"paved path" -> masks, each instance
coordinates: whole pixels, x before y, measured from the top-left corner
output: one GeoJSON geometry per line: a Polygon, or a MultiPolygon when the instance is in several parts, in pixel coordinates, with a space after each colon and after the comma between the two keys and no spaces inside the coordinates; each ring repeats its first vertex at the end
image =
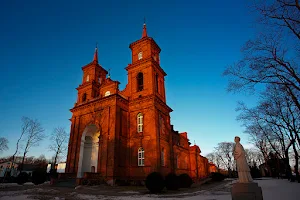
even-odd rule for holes
{"type": "MultiPolygon", "coordinates": [[[[77,200],[86,200],[84,199],[93,200],[99,199],[102,200],[160,200],[164,199],[169,200],[177,200],[181,199],[186,200],[231,200],[230,188],[235,181],[231,181],[224,184],[222,184],[215,187],[204,190],[181,194],[175,197],[174,195],[142,195],[132,191],[126,191],[130,194],[125,197],[119,196],[107,196],[103,195],[81,194],[75,190],[70,193],[67,198],[61,198],[62,194],[54,189],[46,188],[35,188],[23,190],[11,191],[0,191],[0,200],[11,200],[9,199],[20,200],[46,199],[49,200],[70,200],[68,199],[77,200]],[[32,198],[34,193],[35,198],[32,198]]],[[[300,183],[293,182],[292,183],[285,179],[262,179],[256,181],[262,189],[264,198],[264,200],[300,200],[300,183]]]]}
{"type": "MultiPolygon", "coordinates": [[[[260,180],[255,180],[259,185],[262,189],[264,200],[299,200],[300,198],[300,183],[292,182],[287,181],[289,180],[283,179],[274,179],[264,178],[260,180]]],[[[214,194],[214,190],[210,191],[205,192],[207,193],[200,194],[194,197],[186,198],[184,199],[189,200],[231,200],[231,195],[229,191],[230,191],[231,185],[236,181],[232,181],[232,183],[231,184],[227,184],[224,190],[223,191],[223,195],[220,191],[219,195],[215,193],[214,194]]]]}

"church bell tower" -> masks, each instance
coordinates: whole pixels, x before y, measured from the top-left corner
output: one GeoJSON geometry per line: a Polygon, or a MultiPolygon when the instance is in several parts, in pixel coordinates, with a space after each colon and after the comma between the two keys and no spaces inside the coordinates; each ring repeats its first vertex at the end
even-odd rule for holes
{"type": "Polygon", "coordinates": [[[129,48],[131,49],[132,55],[132,63],[128,65],[126,69],[128,72],[129,78],[128,82],[130,85],[130,91],[132,99],[134,99],[145,96],[150,95],[154,95],[161,99],[164,102],[166,102],[165,89],[164,82],[164,78],[166,74],[160,66],[160,54],[161,50],[153,38],[149,37],[147,33],[146,24],[144,23],[143,27],[142,38],[130,44],[129,48]]]}

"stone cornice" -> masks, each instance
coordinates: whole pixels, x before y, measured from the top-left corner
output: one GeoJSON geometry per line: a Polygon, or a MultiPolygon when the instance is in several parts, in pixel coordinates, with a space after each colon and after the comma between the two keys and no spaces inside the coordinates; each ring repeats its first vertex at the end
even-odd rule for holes
{"type": "Polygon", "coordinates": [[[159,46],[157,44],[153,38],[149,37],[144,37],[146,38],[143,38],[134,42],[129,45],[129,48],[132,49],[132,46],[137,44],[148,40],[149,41],[153,44],[154,44],[155,48],[157,48],[159,51],[160,54],[161,50],[159,46]]]}
{"type": "Polygon", "coordinates": [[[135,99],[130,101],[129,104],[130,105],[134,105],[138,103],[142,103],[150,100],[154,100],[155,96],[153,95],[149,95],[145,96],[138,98],[135,99]]]}
{"type": "Polygon", "coordinates": [[[83,70],[91,66],[95,66],[100,68],[102,70],[107,74],[109,73],[100,65],[96,62],[92,61],[92,62],[82,67],[82,71],[83,70]]]}
{"type": "Polygon", "coordinates": [[[170,112],[174,111],[164,102],[159,98],[157,97],[155,97],[155,102],[159,104],[163,107],[165,108],[170,112]]]}
{"type": "Polygon", "coordinates": [[[91,86],[89,85],[100,87],[101,85],[97,82],[95,80],[91,80],[93,81],[85,82],[84,83],[79,85],[76,89],[78,90],[83,88],[86,87],[91,86]]]}
{"type": "Polygon", "coordinates": [[[155,65],[158,70],[165,76],[167,75],[165,71],[161,68],[157,61],[155,61],[153,57],[147,57],[149,58],[142,59],[132,64],[130,64],[125,68],[128,72],[128,70],[134,68],[138,66],[146,63],[149,62],[154,65],[155,65]]]}
{"type": "Polygon", "coordinates": [[[115,100],[115,103],[117,99],[120,100],[122,100],[124,103],[129,101],[123,98],[123,97],[118,94],[112,94],[106,97],[100,97],[92,99],[89,101],[85,103],[80,104],[76,106],[69,110],[72,112],[76,112],[76,111],[85,109],[91,106],[97,104],[101,104],[99,103],[103,104],[103,103],[111,100],[115,100]]]}

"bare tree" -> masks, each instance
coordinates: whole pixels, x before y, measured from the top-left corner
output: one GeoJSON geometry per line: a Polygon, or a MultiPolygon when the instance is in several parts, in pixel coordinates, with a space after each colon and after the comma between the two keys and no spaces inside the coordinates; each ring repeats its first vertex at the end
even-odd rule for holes
{"type": "Polygon", "coordinates": [[[218,143],[218,146],[214,149],[216,149],[216,155],[220,161],[221,165],[227,169],[229,174],[230,174],[234,167],[234,159],[232,154],[234,146],[234,143],[232,142],[220,142],[222,143],[218,143]]]}
{"type": "Polygon", "coordinates": [[[24,162],[25,158],[31,147],[36,146],[38,146],[40,141],[44,139],[45,135],[44,134],[44,130],[38,120],[27,119],[28,121],[28,126],[25,132],[24,131],[25,140],[25,144],[23,156],[22,162],[20,170],[21,172],[24,162]]]}
{"type": "Polygon", "coordinates": [[[208,154],[205,156],[210,162],[211,162],[215,164],[216,164],[216,165],[219,171],[220,165],[220,161],[221,163],[220,158],[217,154],[216,152],[212,152],[208,154]]]}
{"type": "Polygon", "coordinates": [[[299,53],[298,53],[300,45],[300,13],[298,0],[276,0],[274,1],[258,1],[254,6],[256,10],[260,15],[262,21],[266,24],[269,29],[266,28],[263,33],[258,36],[257,39],[251,40],[246,43],[242,49],[243,54],[243,58],[235,64],[228,67],[223,74],[229,77],[229,83],[228,90],[231,91],[254,89],[254,86],[258,84],[262,85],[266,84],[279,85],[285,87],[286,93],[300,110],[299,94],[300,92],[299,57],[299,53]],[[289,45],[291,43],[284,40],[290,35],[297,36],[293,38],[293,45],[289,45]]]}
{"type": "Polygon", "coordinates": [[[17,141],[16,146],[16,150],[12,157],[12,163],[16,162],[15,161],[15,157],[18,152],[19,148],[19,144],[21,140],[24,135],[28,131],[30,122],[30,119],[27,117],[22,117],[22,121],[21,132],[20,136],[17,141]]]}
{"type": "Polygon", "coordinates": [[[285,87],[283,86],[269,84],[266,91],[261,97],[261,100],[255,108],[250,109],[241,103],[239,109],[241,113],[237,119],[243,121],[246,128],[246,133],[250,134],[256,143],[256,145],[261,151],[264,156],[266,164],[268,160],[268,154],[273,150],[280,159],[284,159],[287,169],[290,170],[289,157],[289,153],[290,147],[293,147],[296,164],[296,168],[297,170],[299,155],[298,157],[299,143],[300,119],[299,110],[298,108],[286,93],[285,87]],[[296,141],[298,141],[298,145],[297,147],[296,141]]]}
{"type": "Polygon", "coordinates": [[[275,26],[273,27],[289,30],[292,35],[296,36],[296,38],[300,39],[300,7],[299,0],[278,0],[270,1],[260,0],[255,4],[255,8],[260,14],[261,18],[261,22],[270,26],[275,26]]]}
{"type": "Polygon", "coordinates": [[[57,162],[58,157],[67,151],[68,134],[67,133],[64,128],[60,127],[58,127],[54,129],[50,138],[52,144],[49,145],[49,148],[50,150],[55,152],[55,154],[53,164],[55,165],[57,162]]]}
{"type": "Polygon", "coordinates": [[[253,148],[249,149],[245,149],[246,155],[247,160],[250,166],[255,166],[253,165],[260,166],[258,165],[263,164],[264,159],[263,156],[261,152],[255,148],[256,149],[253,148]]]}
{"type": "Polygon", "coordinates": [[[4,151],[8,150],[8,141],[5,137],[1,137],[0,140],[0,153],[2,153],[4,151]]]}

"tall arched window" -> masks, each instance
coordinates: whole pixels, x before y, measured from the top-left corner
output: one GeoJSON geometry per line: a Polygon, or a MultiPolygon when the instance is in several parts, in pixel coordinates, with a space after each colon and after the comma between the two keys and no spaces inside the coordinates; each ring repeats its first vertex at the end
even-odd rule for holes
{"type": "Polygon", "coordinates": [[[88,83],[89,81],[89,75],[87,75],[86,80],[88,83]]]}
{"type": "Polygon", "coordinates": [[[86,96],[87,96],[85,92],[82,97],[82,102],[86,101],[86,96]]]}
{"type": "Polygon", "coordinates": [[[162,148],[161,153],[161,166],[165,166],[165,152],[164,148],[162,148]]]}
{"type": "Polygon", "coordinates": [[[141,146],[138,150],[138,166],[144,166],[144,150],[141,146]]]}
{"type": "Polygon", "coordinates": [[[143,73],[141,72],[139,72],[137,76],[137,89],[138,91],[142,91],[143,89],[143,73]]]}
{"type": "Polygon", "coordinates": [[[143,132],[143,114],[141,113],[140,112],[137,116],[137,132],[139,133],[143,132]]]}

